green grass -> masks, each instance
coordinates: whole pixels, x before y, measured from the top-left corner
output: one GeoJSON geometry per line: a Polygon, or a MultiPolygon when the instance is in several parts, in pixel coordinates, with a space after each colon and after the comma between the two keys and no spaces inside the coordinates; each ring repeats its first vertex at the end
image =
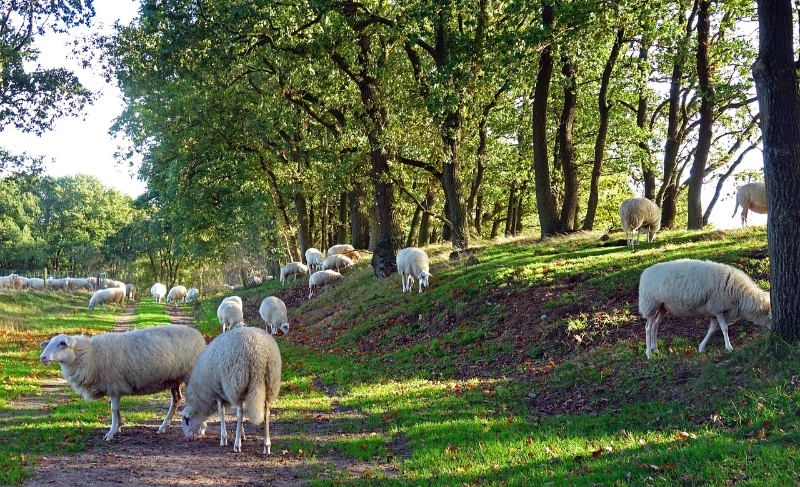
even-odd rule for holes
{"type": "MultiPolygon", "coordinates": [[[[699,485],[795,485],[800,479],[797,445],[800,438],[800,351],[794,343],[782,346],[783,359],[774,357],[775,338],[742,322],[730,327],[734,352],[725,352],[720,335],[713,338],[704,355],[695,352],[705,330],[687,337],[670,328],[671,316],[661,328],[660,352],[648,361],[644,355],[644,327],[635,305],[638,275],[652,263],[684,257],[705,258],[736,265],[767,289],[769,272],[764,227],[731,231],[665,232],[633,254],[624,247],[600,247],[597,234],[583,234],[540,242],[530,238],[488,245],[475,254],[480,263],[470,266],[447,259],[447,249],[428,249],[433,261],[431,288],[422,294],[400,292],[399,277],[376,280],[368,264],[359,266],[340,284],[308,300],[305,280],[283,288],[275,281],[240,293],[251,315],[265,295],[276,294],[289,304],[291,334],[278,338],[284,365],[278,420],[289,425],[289,434],[273,438],[273,448],[311,460],[332,453],[360,462],[389,461],[397,466],[396,478],[381,472],[357,475],[331,471],[308,480],[313,485],[699,485]],[[340,414],[325,441],[310,441],[304,433],[333,413],[340,414]]],[[[53,421],[29,429],[4,419],[0,426],[0,449],[4,454],[0,483],[14,483],[29,473],[37,455],[86,446],[86,433],[106,428],[107,404],[76,399],[53,408],[53,421]]],[[[59,372],[36,365],[37,334],[58,329],[52,323],[33,326],[19,324],[2,343],[3,384],[15,384],[59,372]]],[[[222,296],[206,298],[195,310],[200,331],[211,337],[221,333],[215,310],[222,296]]],[[[63,313],[76,319],[74,328],[101,331],[110,326],[88,318],[84,303],[75,301],[63,313]]],[[[148,325],[159,323],[158,309],[144,303],[139,308],[148,325]]],[[[29,315],[51,303],[22,302],[20,314],[29,315]]],[[[35,379],[25,391],[35,390],[35,379]]]]}

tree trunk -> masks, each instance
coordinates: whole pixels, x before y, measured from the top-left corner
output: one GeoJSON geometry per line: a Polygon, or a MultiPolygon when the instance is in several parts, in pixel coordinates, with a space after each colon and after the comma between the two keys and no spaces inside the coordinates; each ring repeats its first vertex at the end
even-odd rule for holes
{"type": "Polygon", "coordinates": [[[764,153],[764,170],[768,204],[767,231],[770,265],[770,287],[773,322],[772,332],[783,339],[795,341],[800,337],[800,296],[797,292],[800,281],[800,215],[797,210],[800,206],[800,110],[800,94],[798,90],[798,80],[793,59],[792,14],[790,0],[758,0],[759,38],[759,56],[753,67],[762,122],[764,153]]]}
{"type": "Polygon", "coordinates": [[[418,230],[420,222],[422,211],[418,206],[414,212],[411,222],[409,226],[410,227],[406,241],[406,247],[412,247],[417,246],[416,239],[418,235],[418,230]]]}
{"type": "Polygon", "coordinates": [[[710,78],[712,69],[709,63],[710,23],[710,8],[711,0],[700,0],[699,5],[697,29],[698,46],[696,55],[699,89],[701,101],[698,140],[694,160],[691,168],[688,186],[688,229],[702,229],[706,223],[703,219],[703,210],[701,201],[703,180],[712,142],[713,114],[715,102],[715,96],[714,89],[710,82],[710,78]]]}
{"type": "MultiPolygon", "coordinates": [[[[451,227],[447,223],[443,223],[442,230],[442,239],[445,241],[452,241],[452,231],[451,227]]],[[[444,209],[444,213],[447,219],[450,220],[450,208],[449,203],[445,198],[444,209]]]]}
{"type": "MultiPolygon", "coordinates": [[[[683,131],[681,127],[683,120],[681,112],[681,90],[684,66],[686,61],[688,41],[691,36],[692,26],[698,5],[696,0],[684,28],[685,36],[679,41],[673,61],[673,69],[670,82],[669,101],[667,124],[667,140],[665,144],[663,168],[663,180],[656,202],[662,209],[661,227],[665,229],[672,228],[677,212],[678,181],[677,174],[678,157],[680,146],[683,141],[683,131]]],[[[682,17],[683,8],[679,9],[682,17]]]]}
{"type": "Polygon", "coordinates": [[[336,239],[336,244],[343,244],[347,243],[347,229],[348,225],[347,221],[348,211],[348,202],[347,193],[342,192],[340,196],[337,232],[336,239]]]}
{"type": "MultiPolygon", "coordinates": [[[[431,243],[432,221],[431,215],[426,212],[421,215],[420,227],[419,228],[418,240],[419,246],[425,246],[431,243]]],[[[424,209],[428,211],[432,211],[435,203],[435,195],[432,187],[429,185],[426,191],[426,195],[424,203],[424,209]]]]}
{"type": "Polygon", "coordinates": [[[380,217],[378,208],[376,204],[372,204],[370,211],[370,225],[369,232],[370,230],[368,249],[369,251],[374,253],[378,240],[380,236],[380,217]]]}
{"type": "Polygon", "coordinates": [[[355,249],[365,249],[368,245],[369,233],[364,231],[366,228],[364,214],[362,210],[363,188],[361,181],[356,181],[348,195],[350,211],[350,221],[351,243],[355,249]]]}
{"type": "Polygon", "coordinates": [[[320,228],[321,239],[322,251],[325,252],[327,248],[331,247],[329,237],[329,210],[327,197],[322,197],[321,220],[320,228]]]}
{"type": "Polygon", "coordinates": [[[509,191],[506,216],[505,223],[505,228],[504,235],[508,236],[512,235],[514,222],[514,212],[516,208],[516,183],[513,181],[509,191]]]}
{"type": "Polygon", "coordinates": [[[619,27],[603,72],[598,97],[598,115],[599,119],[597,133],[595,140],[593,166],[590,183],[590,192],[587,205],[587,210],[582,229],[587,230],[593,230],[599,196],[599,181],[602,173],[609,122],[609,114],[612,106],[608,101],[608,94],[611,76],[620,51],[621,44],[624,40],[624,27],[619,27]]]}
{"type": "Polygon", "coordinates": [[[562,55],[562,73],[566,79],[563,90],[564,102],[558,131],[561,165],[564,182],[564,197],[560,219],[562,224],[569,230],[574,229],[573,225],[576,219],[577,215],[579,185],[573,138],[574,123],[577,104],[577,91],[576,67],[568,55],[562,55]]]}
{"type": "MultiPolygon", "coordinates": [[[[311,242],[310,231],[307,213],[308,213],[305,196],[300,190],[294,192],[295,207],[297,215],[298,233],[298,237],[301,254],[304,256],[307,249],[312,247],[311,242]]],[[[299,184],[295,184],[295,188],[299,188],[299,184]]]]}
{"type": "MultiPolygon", "coordinates": [[[[533,166],[537,204],[542,237],[565,232],[567,228],[560,221],[550,179],[550,162],[548,157],[547,140],[547,112],[549,92],[554,63],[552,49],[552,45],[547,44],[543,47],[540,57],[534,93],[534,99],[532,109],[532,124],[533,166]]],[[[554,18],[553,8],[548,0],[542,0],[542,6],[543,26],[545,31],[549,31],[553,26],[554,18]]]]}

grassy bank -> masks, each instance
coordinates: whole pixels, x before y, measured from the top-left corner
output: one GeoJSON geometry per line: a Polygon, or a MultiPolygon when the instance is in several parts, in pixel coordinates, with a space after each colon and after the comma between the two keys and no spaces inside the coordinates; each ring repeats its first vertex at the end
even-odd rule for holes
{"type": "MultiPolygon", "coordinates": [[[[800,363],[797,346],[785,346],[780,360],[768,351],[776,343],[764,330],[742,321],[730,328],[734,351],[726,352],[718,331],[702,355],[695,351],[708,326],[706,322],[668,317],[659,332],[661,352],[648,361],[644,354],[644,324],[637,310],[638,275],[652,263],[684,257],[705,258],[738,266],[767,289],[769,268],[763,227],[732,231],[666,232],[634,253],[621,246],[603,246],[598,234],[583,234],[541,242],[522,239],[476,247],[471,260],[450,261],[447,248],[428,248],[432,261],[431,288],[422,294],[400,292],[399,276],[376,281],[368,263],[358,266],[343,282],[308,300],[306,279],[282,288],[275,280],[242,293],[247,324],[263,326],[257,310],[263,296],[275,294],[287,303],[292,330],[278,340],[284,359],[283,383],[277,418],[290,432],[272,439],[274,449],[310,463],[331,453],[361,461],[393,464],[395,469],[366,469],[359,475],[335,470],[335,465],[318,465],[325,475],[308,475],[312,485],[789,485],[797,482],[800,469],[797,459],[800,363]],[[338,415],[329,435],[311,440],[303,433],[326,421],[334,410],[338,415]]],[[[32,368],[4,376],[4,382],[59,372],[37,366],[36,328],[18,328],[17,358],[4,352],[1,360],[29,362],[32,368]]],[[[63,405],[65,417],[81,409],[81,427],[104,429],[109,425],[96,417],[107,413],[105,402],[96,409],[77,399],[63,405]]],[[[196,309],[199,329],[211,338],[221,332],[215,312],[221,296],[204,299],[196,309]]],[[[58,445],[66,431],[73,439],[82,430],[64,419],[50,435],[58,445]]],[[[30,466],[35,460],[17,460],[8,464],[30,466]]]]}

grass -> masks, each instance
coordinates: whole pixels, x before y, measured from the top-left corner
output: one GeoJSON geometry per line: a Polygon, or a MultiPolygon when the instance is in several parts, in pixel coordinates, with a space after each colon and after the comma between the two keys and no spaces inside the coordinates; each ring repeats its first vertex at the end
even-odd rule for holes
{"type": "MultiPolygon", "coordinates": [[[[636,308],[638,275],[655,262],[685,257],[705,258],[736,265],[767,289],[769,268],[763,227],[729,231],[665,232],[633,254],[624,247],[600,247],[597,234],[584,234],[541,242],[528,238],[487,245],[476,253],[477,265],[447,260],[447,249],[428,248],[433,262],[431,288],[424,293],[401,293],[398,278],[375,280],[369,265],[360,265],[340,284],[308,300],[304,280],[285,288],[273,281],[242,293],[247,323],[258,325],[257,307],[264,295],[276,294],[288,304],[292,328],[287,336],[278,338],[284,362],[279,421],[289,424],[291,433],[273,440],[273,447],[310,460],[330,452],[355,461],[386,461],[396,464],[397,476],[369,470],[360,476],[319,467],[326,475],[308,479],[312,485],[792,485],[800,479],[796,450],[800,434],[800,349],[785,343],[780,360],[772,352],[776,339],[753,325],[740,322],[730,328],[734,352],[725,352],[721,337],[715,334],[704,355],[695,352],[707,324],[668,317],[660,332],[660,354],[645,360],[643,324],[636,308]],[[326,441],[311,441],[302,433],[334,412],[340,413],[326,441]]],[[[4,457],[0,483],[16,483],[28,473],[37,455],[85,445],[84,430],[106,429],[106,404],[75,399],[55,407],[46,428],[17,428],[5,419],[0,426],[0,450],[4,457]],[[9,447],[13,442],[47,451],[9,447]],[[68,446],[60,446],[66,430],[68,446]]],[[[58,376],[57,368],[44,369],[36,363],[37,334],[58,328],[51,324],[30,325],[19,323],[2,343],[3,384],[31,383],[19,390],[29,394],[43,376],[58,376]]],[[[211,338],[221,332],[214,312],[222,296],[206,299],[195,308],[199,329],[211,338]]],[[[64,314],[75,319],[74,329],[104,330],[82,310],[86,303],[64,304],[64,314]]],[[[51,303],[23,302],[27,316],[51,303]]],[[[146,301],[140,307],[142,318],[149,315],[146,301]]]]}

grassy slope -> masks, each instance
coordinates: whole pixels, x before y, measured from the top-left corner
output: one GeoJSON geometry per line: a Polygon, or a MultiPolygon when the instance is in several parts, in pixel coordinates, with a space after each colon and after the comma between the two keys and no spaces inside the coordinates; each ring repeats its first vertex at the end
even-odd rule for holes
{"type": "MultiPolygon", "coordinates": [[[[764,228],[729,232],[677,232],[660,234],[656,242],[632,254],[623,247],[602,247],[595,233],[539,243],[528,239],[488,245],[475,253],[477,264],[447,260],[447,250],[428,249],[433,261],[431,287],[425,294],[401,294],[398,276],[376,281],[368,264],[359,267],[340,284],[308,300],[305,278],[283,288],[275,281],[242,293],[247,323],[260,324],[257,308],[264,295],[275,294],[287,303],[293,329],[279,340],[285,363],[278,419],[296,429],[308,428],[311,421],[324,421],[325,410],[347,410],[352,418],[334,427],[343,434],[314,443],[292,435],[273,439],[274,447],[311,458],[327,449],[358,459],[391,459],[399,468],[396,478],[368,471],[361,477],[343,475],[312,483],[367,485],[607,485],[616,484],[656,485],[787,484],[796,482],[800,469],[794,452],[798,437],[797,347],[788,347],[784,361],[767,354],[768,334],[743,321],[730,328],[734,351],[726,353],[719,332],[710,342],[705,355],[695,353],[708,324],[668,317],[661,329],[661,353],[648,362],[644,356],[644,329],[636,307],[638,275],[653,262],[683,257],[707,258],[739,266],[766,288],[768,276],[764,228]]],[[[20,331],[0,355],[0,360],[35,362],[39,352],[26,331],[20,331]]],[[[63,407],[81,411],[82,427],[107,428],[105,404],[91,410],[78,398],[63,407]]],[[[206,300],[198,310],[200,330],[211,337],[219,333],[215,299],[206,300]]],[[[24,380],[4,370],[4,383],[24,380]]]]}
{"type": "Polygon", "coordinates": [[[661,329],[661,354],[648,362],[644,356],[644,329],[637,308],[638,275],[654,262],[684,257],[707,258],[741,267],[763,287],[768,288],[768,264],[764,228],[726,232],[674,232],[660,235],[658,241],[632,254],[623,247],[603,247],[596,233],[542,242],[521,240],[484,247],[475,253],[477,264],[447,260],[447,251],[432,251],[432,288],[424,294],[400,294],[399,277],[376,281],[368,264],[353,272],[342,284],[308,301],[304,282],[284,289],[274,282],[244,294],[247,323],[258,323],[257,307],[262,296],[275,293],[287,303],[293,328],[281,342],[286,362],[283,406],[291,418],[302,415],[304,404],[296,398],[324,400],[319,387],[333,388],[341,404],[364,414],[363,423],[385,432],[374,445],[358,445],[374,456],[390,455],[399,443],[408,452],[398,463],[403,480],[439,484],[591,485],[595,483],[633,483],[714,485],[727,482],[781,483],[796,481],[800,466],[786,448],[797,441],[796,348],[781,362],[767,354],[767,333],[744,321],[730,328],[735,352],[726,353],[719,331],[703,356],[695,352],[708,323],[669,317],[661,329]]]}

